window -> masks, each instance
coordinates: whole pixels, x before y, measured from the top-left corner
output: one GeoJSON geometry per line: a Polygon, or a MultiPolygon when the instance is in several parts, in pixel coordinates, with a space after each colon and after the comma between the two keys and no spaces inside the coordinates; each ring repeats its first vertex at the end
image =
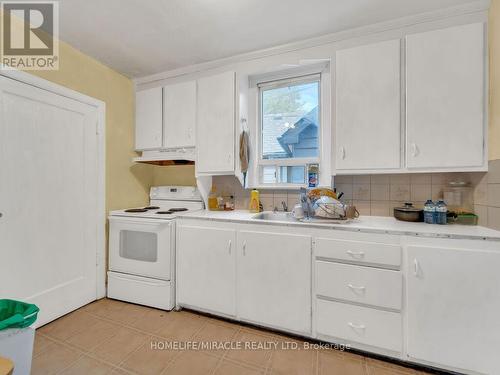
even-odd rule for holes
{"type": "Polygon", "coordinates": [[[280,185],[306,185],[308,164],[318,164],[319,160],[320,114],[320,74],[304,77],[259,84],[260,100],[260,132],[259,136],[260,144],[259,166],[261,184],[280,185]]]}

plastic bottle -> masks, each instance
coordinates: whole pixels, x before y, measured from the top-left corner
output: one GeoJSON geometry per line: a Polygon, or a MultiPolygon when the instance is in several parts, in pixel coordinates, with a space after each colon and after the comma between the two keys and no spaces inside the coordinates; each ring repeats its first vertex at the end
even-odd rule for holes
{"type": "Polygon", "coordinates": [[[424,206],[424,222],[428,224],[435,224],[436,222],[436,214],[435,216],[436,211],[436,207],[432,200],[427,200],[424,206]]]}
{"type": "Polygon", "coordinates": [[[442,200],[439,200],[436,205],[435,208],[436,216],[436,224],[438,224],[442,225],[447,224],[447,207],[446,203],[442,200]]]}
{"type": "Polygon", "coordinates": [[[251,193],[250,197],[250,201],[249,210],[254,213],[256,213],[260,212],[260,204],[259,191],[257,190],[252,190],[251,193]]]}

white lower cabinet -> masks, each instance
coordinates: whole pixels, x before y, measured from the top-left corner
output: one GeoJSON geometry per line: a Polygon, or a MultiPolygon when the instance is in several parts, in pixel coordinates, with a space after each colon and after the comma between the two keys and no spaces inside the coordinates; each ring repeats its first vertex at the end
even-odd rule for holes
{"type": "Polygon", "coordinates": [[[318,299],[316,305],[316,329],[319,334],[328,336],[334,339],[334,341],[340,341],[356,347],[356,343],[384,349],[394,352],[401,352],[402,348],[402,318],[400,313],[380,310],[338,302],[328,301],[322,299],[318,299]]]}
{"type": "Polygon", "coordinates": [[[177,304],[251,323],[336,343],[349,344],[351,347],[408,361],[468,374],[500,375],[500,249],[499,242],[489,241],[428,238],[413,236],[349,232],[318,229],[181,219],[177,227],[177,304]]]}
{"type": "Polygon", "coordinates": [[[444,366],[456,369],[461,372],[468,372],[500,375],[500,251],[482,251],[479,244],[468,249],[431,246],[409,246],[407,250],[408,267],[407,305],[408,315],[407,330],[408,356],[411,360],[422,361],[439,366],[444,366]]]}
{"type": "Polygon", "coordinates": [[[241,319],[295,332],[307,334],[311,334],[311,236],[280,233],[273,233],[242,230],[238,232],[238,266],[237,285],[238,313],[241,319]]]}
{"type": "Polygon", "coordinates": [[[236,316],[236,270],[235,265],[236,249],[236,231],[232,229],[198,226],[178,225],[177,230],[177,303],[211,312],[232,316],[236,316]]]}

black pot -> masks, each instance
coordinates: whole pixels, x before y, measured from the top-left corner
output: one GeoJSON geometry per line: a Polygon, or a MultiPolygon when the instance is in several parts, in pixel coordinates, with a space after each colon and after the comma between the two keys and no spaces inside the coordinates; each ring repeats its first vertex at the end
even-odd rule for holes
{"type": "Polygon", "coordinates": [[[418,208],[414,207],[412,203],[405,203],[403,207],[394,207],[394,217],[398,220],[410,222],[423,222],[423,210],[418,208]]]}

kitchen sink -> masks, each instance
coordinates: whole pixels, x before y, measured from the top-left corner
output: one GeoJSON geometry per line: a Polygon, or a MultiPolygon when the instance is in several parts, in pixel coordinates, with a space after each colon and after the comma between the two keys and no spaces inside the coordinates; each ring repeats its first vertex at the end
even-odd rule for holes
{"type": "Polygon", "coordinates": [[[278,212],[267,211],[256,214],[252,218],[252,219],[259,220],[274,221],[287,222],[299,222],[299,220],[298,220],[293,217],[291,212],[278,212]]]}

